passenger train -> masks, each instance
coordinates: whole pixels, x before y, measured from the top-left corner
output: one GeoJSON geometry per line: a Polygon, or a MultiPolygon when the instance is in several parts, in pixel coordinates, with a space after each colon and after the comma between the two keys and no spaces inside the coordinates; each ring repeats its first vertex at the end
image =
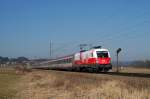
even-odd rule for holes
{"type": "Polygon", "coordinates": [[[93,47],[92,49],[88,50],[83,50],[74,54],[66,56],[51,60],[48,62],[49,66],[49,69],[58,69],[67,70],[82,71],[91,70],[89,71],[105,72],[110,71],[108,70],[112,69],[110,53],[109,53],[108,49],[106,49],[99,47],[93,47]]]}

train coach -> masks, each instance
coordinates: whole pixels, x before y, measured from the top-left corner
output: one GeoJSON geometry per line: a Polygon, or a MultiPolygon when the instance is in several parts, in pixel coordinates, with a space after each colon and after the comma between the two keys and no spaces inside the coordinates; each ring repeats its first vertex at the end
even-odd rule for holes
{"type": "Polygon", "coordinates": [[[88,70],[100,72],[104,71],[105,72],[110,71],[108,70],[112,69],[110,53],[109,53],[108,49],[106,49],[99,47],[93,47],[92,49],[88,50],[83,50],[77,53],[63,57],[62,57],[49,61],[50,68],[53,69],[60,69],[80,71],[84,71],[88,70]]]}

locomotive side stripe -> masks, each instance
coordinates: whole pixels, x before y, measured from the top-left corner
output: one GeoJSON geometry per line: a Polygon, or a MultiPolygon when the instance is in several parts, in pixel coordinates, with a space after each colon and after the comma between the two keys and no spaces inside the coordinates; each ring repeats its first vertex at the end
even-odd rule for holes
{"type": "Polygon", "coordinates": [[[86,63],[86,65],[90,64],[88,65],[93,64],[110,64],[111,60],[111,58],[89,58],[85,60],[82,60],[84,61],[78,60],[74,61],[74,64],[79,65],[85,65],[86,63]]]}

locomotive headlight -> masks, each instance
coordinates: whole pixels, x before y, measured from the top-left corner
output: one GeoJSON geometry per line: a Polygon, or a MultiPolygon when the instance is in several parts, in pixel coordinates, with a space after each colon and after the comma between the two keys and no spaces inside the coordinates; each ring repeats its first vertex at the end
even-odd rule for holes
{"type": "Polygon", "coordinates": [[[96,64],[100,63],[99,62],[98,58],[96,61],[96,64]]]}

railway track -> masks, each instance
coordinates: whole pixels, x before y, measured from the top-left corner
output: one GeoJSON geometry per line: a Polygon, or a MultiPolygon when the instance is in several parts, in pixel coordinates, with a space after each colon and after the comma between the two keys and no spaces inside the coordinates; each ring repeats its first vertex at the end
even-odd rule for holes
{"type": "Polygon", "coordinates": [[[54,67],[56,68],[45,66],[41,67],[42,66],[37,67],[34,67],[31,69],[36,70],[44,70],[49,71],[47,70],[53,71],[51,70],[56,71],[70,72],[71,73],[72,72],[77,73],[81,73],[96,74],[102,74],[114,76],[130,77],[139,77],[146,78],[150,78],[150,69],[148,73],[144,73],[144,70],[143,73],[141,69],[141,72],[132,72],[132,68],[130,71],[130,72],[123,71],[119,72],[117,72],[113,70],[112,70],[108,72],[101,72],[86,70],[82,71],[78,71],[66,69],[62,69],[58,68],[54,67]]]}

